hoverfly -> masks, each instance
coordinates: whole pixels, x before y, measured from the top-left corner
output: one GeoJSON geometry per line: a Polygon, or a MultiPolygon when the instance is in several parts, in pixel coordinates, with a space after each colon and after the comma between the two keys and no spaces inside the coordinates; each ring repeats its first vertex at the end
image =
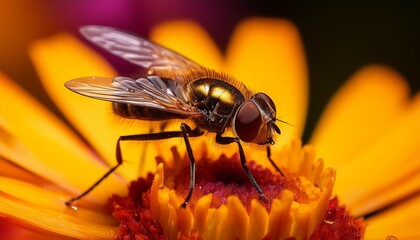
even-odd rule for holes
{"type": "Polygon", "coordinates": [[[80,29],[81,34],[90,41],[103,48],[111,53],[143,68],[149,72],[145,75],[137,78],[123,77],[119,76],[114,78],[96,77],[87,77],[71,80],[65,83],[66,87],[79,94],[93,98],[112,102],[113,110],[118,116],[143,120],[156,120],[189,119],[195,123],[195,129],[185,123],[181,123],[179,131],[170,131],[122,136],[117,140],[116,149],[116,155],[117,165],[110,169],[107,173],[88,189],[78,196],[67,201],[67,206],[84,196],[122,164],[121,141],[132,141],[159,140],[173,138],[183,138],[190,162],[190,183],[188,195],[181,207],[186,207],[192,195],[195,183],[195,161],[189,138],[202,136],[206,131],[214,133],[216,142],[225,145],[233,143],[237,145],[242,166],[248,177],[261,197],[266,197],[246,165],[246,160],[241,141],[267,146],[267,158],[279,173],[283,175],[271,158],[270,147],[274,142],[272,138],[275,133],[281,134],[279,127],[275,124],[276,118],[276,106],[270,97],[262,92],[254,94],[242,83],[223,73],[211,70],[200,65],[175,52],[144,39],[113,28],[100,26],[85,26],[80,29]],[[222,136],[227,129],[232,129],[234,136],[222,136]]]}

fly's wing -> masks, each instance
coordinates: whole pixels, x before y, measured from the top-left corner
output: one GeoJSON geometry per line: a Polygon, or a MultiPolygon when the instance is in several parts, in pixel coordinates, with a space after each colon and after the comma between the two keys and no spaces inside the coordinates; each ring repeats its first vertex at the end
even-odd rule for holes
{"type": "Polygon", "coordinates": [[[103,77],[88,77],[71,80],[65,83],[65,86],[71,90],[82,95],[98,99],[119,103],[131,104],[136,106],[152,108],[163,111],[174,113],[188,117],[191,116],[198,116],[202,114],[186,102],[184,92],[181,84],[176,81],[162,79],[157,76],[149,76],[149,77],[134,79],[126,77],[107,78],[103,77]]]}
{"type": "Polygon", "coordinates": [[[156,44],[152,43],[147,40],[110,27],[98,26],[85,26],[80,29],[81,34],[90,41],[110,52],[148,70],[158,70],[167,73],[164,79],[158,76],[149,76],[136,79],[125,77],[108,78],[100,77],[88,77],[71,80],[64,85],[73,91],[86,96],[98,99],[119,103],[131,104],[136,106],[152,108],[159,110],[186,116],[201,115],[194,107],[187,103],[183,87],[183,78],[180,70],[191,69],[199,69],[199,65],[181,55],[156,44]]]}
{"type": "MultiPolygon", "coordinates": [[[[162,70],[176,70],[189,68],[196,69],[201,66],[185,57],[175,52],[144,39],[110,27],[100,26],[85,26],[80,29],[81,34],[90,41],[119,57],[127,60],[132,63],[147,69],[162,70]]],[[[175,76],[176,80],[180,81],[180,79],[175,76]]]]}

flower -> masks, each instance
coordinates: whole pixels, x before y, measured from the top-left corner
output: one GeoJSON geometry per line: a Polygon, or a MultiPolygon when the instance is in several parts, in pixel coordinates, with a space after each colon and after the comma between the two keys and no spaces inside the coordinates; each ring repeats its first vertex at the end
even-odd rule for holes
{"type": "MultiPolygon", "coordinates": [[[[180,199],[167,187],[178,169],[170,167],[170,160],[176,161],[174,151],[166,151],[178,140],[162,142],[157,149],[149,144],[124,148],[124,158],[129,161],[80,202],[77,209],[65,208],[64,201],[85,189],[114,164],[115,142],[118,136],[148,131],[153,125],[145,127],[132,120],[118,120],[112,115],[108,103],[77,96],[63,87],[63,82],[78,77],[91,75],[115,76],[113,69],[100,57],[69,35],[63,34],[36,43],[31,49],[31,56],[46,89],[71,124],[87,141],[82,140],[67,126],[4,76],[0,77],[1,82],[0,95],[9,101],[0,102],[0,154],[2,167],[0,181],[0,214],[30,229],[77,238],[112,238],[118,223],[102,208],[111,194],[126,195],[123,185],[149,172],[157,172],[149,195],[177,203],[180,199]],[[169,161],[164,167],[151,161],[135,161],[140,156],[148,160],[156,156],[169,161]]],[[[327,165],[337,168],[337,180],[334,192],[355,216],[366,216],[366,239],[384,239],[390,234],[402,239],[420,235],[415,224],[420,217],[416,210],[419,204],[419,152],[416,145],[419,141],[419,127],[420,109],[418,97],[409,98],[408,89],[402,77],[386,66],[372,65],[358,71],[332,100],[313,135],[311,142],[327,165]]],[[[307,105],[307,75],[303,51],[296,28],[289,21],[257,18],[244,21],[237,27],[224,58],[203,30],[192,22],[174,21],[157,26],[150,36],[155,40],[208,67],[224,69],[253,89],[262,90],[273,98],[281,118],[295,125],[282,127],[282,133],[273,149],[273,157],[282,168],[298,173],[307,184],[304,190],[314,190],[311,185],[325,186],[325,196],[330,197],[332,170],[308,167],[321,165],[322,161],[315,162],[315,153],[292,139],[299,136],[303,130],[307,105]],[[278,162],[282,159],[297,160],[278,162]]],[[[204,197],[195,202],[197,212],[166,206],[150,206],[162,214],[174,214],[183,219],[181,228],[188,232],[191,228],[191,218],[213,211],[205,207],[211,197],[204,197]]],[[[228,198],[224,211],[234,211],[240,225],[246,220],[244,210],[236,198],[228,198]]],[[[264,167],[265,152],[249,147],[246,152],[247,158],[256,160],[264,167]]],[[[263,208],[253,200],[250,211],[263,215],[263,208]]],[[[200,222],[194,234],[206,232],[207,222],[200,222]]],[[[207,151],[205,158],[217,159],[220,155],[212,151],[207,151]]],[[[222,148],[228,157],[236,148],[222,148]]],[[[320,213],[326,210],[325,201],[320,201],[320,213]]],[[[171,228],[159,221],[165,230],[171,228]]],[[[286,202],[287,193],[280,202],[286,202]]],[[[153,201],[162,205],[165,201],[153,201]]],[[[178,168],[182,164],[172,164],[178,168]]],[[[143,219],[151,219],[146,214],[143,219]]]]}

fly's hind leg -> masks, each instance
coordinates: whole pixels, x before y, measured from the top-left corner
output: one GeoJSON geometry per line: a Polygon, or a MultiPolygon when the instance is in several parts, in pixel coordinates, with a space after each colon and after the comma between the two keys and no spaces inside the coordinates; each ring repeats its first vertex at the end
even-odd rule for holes
{"type": "MultiPolygon", "coordinates": [[[[124,138],[131,136],[120,136],[117,142],[116,149],[116,155],[117,165],[116,165],[111,168],[100,178],[92,185],[87,189],[79,195],[68,200],[64,203],[68,206],[70,206],[76,201],[77,201],[82,198],[88,194],[95,188],[104,180],[118,168],[122,163],[123,162],[122,157],[120,142],[127,139],[124,138]]],[[[147,134],[143,134],[142,135],[138,135],[138,136],[149,135],[147,134]]]]}
{"type": "Polygon", "coordinates": [[[190,199],[192,194],[195,182],[195,161],[192,153],[192,149],[189,142],[188,137],[195,137],[203,135],[204,132],[198,128],[192,129],[186,124],[182,122],[181,127],[181,131],[171,131],[155,133],[141,134],[122,136],[120,136],[117,142],[116,147],[116,156],[117,164],[106,172],[103,176],[90,187],[79,195],[66,201],[65,204],[68,206],[72,205],[75,201],[79,200],[88,194],[96,187],[119,167],[123,162],[121,150],[121,141],[137,141],[160,140],[179,137],[181,137],[184,139],[190,160],[190,183],[189,192],[184,202],[180,207],[185,207],[190,199]]]}

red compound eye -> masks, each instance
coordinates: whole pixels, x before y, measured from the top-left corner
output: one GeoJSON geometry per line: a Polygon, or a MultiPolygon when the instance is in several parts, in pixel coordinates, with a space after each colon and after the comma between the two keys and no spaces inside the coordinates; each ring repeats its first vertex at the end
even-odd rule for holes
{"type": "Polygon", "coordinates": [[[258,135],[262,122],[261,112],[258,108],[255,103],[251,102],[246,102],[239,108],[235,119],[234,126],[235,131],[238,136],[242,141],[247,142],[252,142],[258,135]]]}
{"type": "Polygon", "coordinates": [[[276,111],[276,107],[273,101],[269,96],[264,93],[257,93],[255,96],[255,98],[259,98],[263,100],[272,108],[275,113],[276,111]]]}

